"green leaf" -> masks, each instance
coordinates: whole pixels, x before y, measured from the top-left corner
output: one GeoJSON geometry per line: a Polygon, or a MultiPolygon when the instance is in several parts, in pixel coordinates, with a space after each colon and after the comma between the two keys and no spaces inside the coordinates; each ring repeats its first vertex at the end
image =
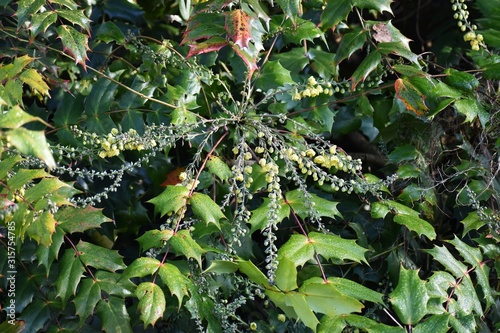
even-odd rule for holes
{"type": "MultiPolygon", "coordinates": [[[[17,163],[23,160],[23,158],[19,155],[14,155],[1,160],[0,161],[0,179],[4,179],[17,163]]],[[[46,171],[41,170],[43,174],[48,176],[50,175],[44,172],[46,171]]],[[[21,183],[21,185],[25,184],[26,183],[21,183]]]]}
{"type": "Polygon", "coordinates": [[[416,159],[420,156],[419,152],[414,146],[406,144],[407,145],[401,145],[397,147],[390,153],[388,157],[390,162],[399,163],[400,163],[404,161],[412,161],[416,159]]]}
{"type": "Polygon", "coordinates": [[[297,281],[297,272],[295,264],[286,257],[282,257],[278,259],[278,267],[276,271],[276,276],[275,281],[276,285],[280,290],[285,291],[289,291],[294,290],[298,288],[297,281]]]}
{"type": "Polygon", "coordinates": [[[94,314],[94,310],[98,302],[101,298],[101,289],[98,284],[92,279],[88,278],[83,280],[78,291],[77,295],[72,302],[75,303],[76,313],[79,317],[79,320],[81,324],[90,316],[94,314]]]}
{"type": "Polygon", "coordinates": [[[79,191],[75,189],[71,186],[63,182],[59,179],[55,177],[51,178],[43,178],[36,184],[34,186],[27,189],[24,196],[27,201],[32,202],[36,202],[40,200],[44,197],[52,197],[51,193],[52,194],[62,189],[64,193],[68,193],[71,195],[78,193],[79,191]]]}
{"type": "Polygon", "coordinates": [[[311,213],[311,209],[319,217],[329,217],[333,219],[336,217],[342,217],[341,213],[337,209],[338,202],[333,202],[329,200],[322,198],[315,194],[309,193],[310,197],[306,198],[302,190],[297,189],[287,192],[285,195],[286,199],[286,203],[292,208],[297,215],[303,219],[310,217],[311,213]]]}
{"type": "Polygon", "coordinates": [[[96,283],[98,284],[102,291],[110,295],[118,296],[123,298],[132,296],[135,289],[136,289],[136,285],[127,279],[122,279],[120,274],[113,273],[106,271],[98,270],[94,275],[96,283]]]}
{"type": "Polygon", "coordinates": [[[279,61],[268,61],[261,70],[261,73],[256,82],[257,87],[265,91],[283,86],[287,83],[294,83],[290,75],[290,71],[286,69],[281,65],[279,61]]]}
{"type": "Polygon", "coordinates": [[[465,262],[469,264],[474,268],[474,272],[476,276],[478,284],[479,284],[483,292],[484,297],[488,306],[494,305],[494,300],[491,287],[490,288],[489,277],[490,275],[489,268],[483,261],[483,257],[479,249],[468,245],[455,236],[453,240],[447,242],[455,246],[455,248],[465,260],[465,262]]]}
{"type": "Polygon", "coordinates": [[[414,325],[420,321],[428,312],[427,308],[428,296],[425,282],[419,278],[417,270],[407,270],[401,265],[398,284],[394,290],[389,296],[389,300],[402,323],[406,325],[414,325]]]}
{"type": "Polygon", "coordinates": [[[77,64],[81,64],[86,69],[85,61],[89,59],[88,58],[86,53],[89,49],[88,44],[88,36],[78,31],[74,28],[70,26],[66,25],[61,25],[57,27],[57,31],[66,51],[72,56],[77,64]]]}
{"type": "MultiPolygon", "coordinates": [[[[310,59],[311,63],[311,67],[323,78],[327,79],[331,76],[338,76],[338,65],[335,61],[335,59],[330,52],[328,52],[318,49],[309,49],[306,56],[310,59]]],[[[297,61],[300,61],[301,58],[297,58],[297,61]]],[[[299,65],[302,62],[298,62],[299,65]]]]}
{"type": "Polygon", "coordinates": [[[384,13],[382,12],[386,11],[390,13],[393,14],[390,5],[393,0],[379,0],[375,1],[369,0],[352,0],[353,6],[364,9],[373,9],[379,12],[380,13],[384,13]]]}
{"type": "Polygon", "coordinates": [[[172,295],[175,295],[177,297],[180,309],[182,302],[184,296],[189,296],[188,292],[191,282],[188,278],[181,273],[177,267],[172,264],[166,263],[160,266],[159,275],[162,281],[166,284],[170,291],[172,295]]]}
{"type": "Polygon", "coordinates": [[[77,10],[78,9],[78,5],[72,0],[49,0],[50,3],[59,5],[61,7],[65,7],[73,10],[77,10]]]}
{"type": "Polygon", "coordinates": [[[111,295],[108,299],[101,299],[97,304],[97,313],[102,323],[102,327],[105,332],[110,333],[131,333],[133,332],[130,325],[130,319],[127,310],[125,306],[125,300],[111,295]]]}
{"type": "Polygon", "coordinates": [[[466,99],[462,99],[455,101],[454,105],[457,111],[462,114],[466,116],[465,122],[472,123],[477,117],[480,121],[483,129],[489,121],[489,115],[487,111],[483,107],[476,99],[468,98],[466,99]]]}
{"type": "Polygon", "coordinates": [[[67,20],[73,24],[79,26],[85,30],[89,31],[90,27],[90,24],[91,20],[87,17],[85,15],[83,11],[76,10],[72,9],[68,10],[69,9],[58,9],[54,11],[59,15],[57,16],[59,16],[67,20]]]}
{"type": "Polygon", "coordinates": [[[165,311],[166,305],[165,295],[161,289],[158,285],[150,282],[143,282],[137,286],[135,294],[139,300],[138,309],[141,313],[140,317],[144,324],[144,329],[150,324],[154,327],[157,320],[162,317],[165,311]]]}
{"type": "Polygon", "coordinates": [[[6,139],[23,154],[35,156],[42,160],[49,168],[53,169],[56,165],[43,131],[36,131],[28,130],[25,128],[22,127],[4,132],[6,139]]]}
{"type": "Polygon", "coordinates": [[[140,245],[140,251],[143,252],[151,248],[156,248],[163,247],[168,240],[172,237],[174,233],[173,230],[166,229],[164,230],[153,229],[153,230],[146,231],[143,235],[136,239],[140,245]]]}
{"type": "Polygon", "coordinates": [[[210,272],[218,274],[231,273],[238,271],[239,267],[238,263],[230,261],[222,260],[212,260],[208,268],[203,272],[206,273],[210,272]]]}
{"type": "Polygon", "coordinates": [[[297,316],[306,326],[310,328],[316,333],[316,328],[319,322],[316,316],[309,305],[306,300],[306,296],[301,293],[292,292],[285,294],[285,305],[292,307],[295,312],[297,316]]]}
{"type": "Polygon", "coordinates": [[[34,90],[43,95],[48,96],[49,96],[49,87],[37,70],[33,69],[27,69],[20,74],[19,77],[23,82],[27,84],[34,90]]]}
{"type": "Polygon", "coordinates": [[[420,69],[420,65],[418,61],[418,56],[410,50],[409,46],[404,42],[400,41],[398,42],[389,42],[379,43],[378,46],[379,51],[386,55],[391,54],[391,53],[401,57],[405,58],[410,61],[416,66],[420,69]]]}
{"type": "Polygon", "coordinates": [[[278,250],[279,257],[285,257],[294,262],[296,266],[301,266],[309,260],[313,259],[316,252],[327,260],[334,259],[342,261],[346,259],[358,262],[365,261],[364,253],[368,250],[357,245],[355,240],[350,240],[344,239],[336,235],[311,232],[307,237],[303,235],[292,235],[288,241],[278,250]]]}
{"type": "Polygon", "coordinates": [[[154,274],[161,266],[161,262],[154,258],[146,257],[141,257],[134,260],[125,270],[121,275],[121,279],[129,279],[135,277],[139,277],[141,278],[145,276],[154,274]]]}
{"type": "Polygon", "coordinates": [[[93,268],[107,270],[113,272],[127,267],[123,261],[123,257],[116,250],[112,250],[102,247],[80,240],[76,247],[79,252],[79,258],[85,265],[95,267],[93,268]]]}
{"type": "Polygon", "coordinates": [[[201,257],[206,251],[201,248],[193,239],[190,234],[189,230],[181,230],[176,233],[170,238],[170,245],[174,248],[176,252],[179,252],[183,254],[188,258],[194,258],[198,262],[200,269],[202,266],[201,257]]]}
{"type": "MultiPolygon", "coordinates": [[[[31,183],[35,179],[49,177],[54,177],[42,169],[20,169],[6,182],[11,191],[19,189],[27,184],[31,183]]],[[[18,159],[21,160],[23,159],[18,159]]]]}
{"type": "Polygon", "coordinates": [[[286,16],[292,20],[292,22],[295,22],[295,17],[298,16],[302,15],[301,6],[301,0],[276,0],[276,2],[286,16]]]}
{"type": "Polygon", "coordinates": [[[27,230],[28,236],[36,241],[39,245],[46,246],[50,246],[52,242],[52,236],[55,232],[56,225],[56,221],[53,216],[51,212],[47,211],[43,211],[29,226],[27,230]]]}
{"type": "Polygon", "coordinates": [[[45,0],[18,0],[18,7],[16,12],[17,20],[18,20],[17,27],[17,31],[28,21],[30,21],[32,15],[33,15],[39,11],[45,3],[45,0]]]}
{"type": "Polygon", "coordinates": [[[155,213],[160,212],[161,216],[170,213],[175,213],[179,212],[182,208],[186,206],[189,193],[189,189],[183,186],[176,186],[169,185],[165,189],[161,194],[147,201],[155,205],[155,213]]]}
{"type": "Polygon", "coordinates": [[[252,262],[248,260],[238,259],[237,261],[239,268],[240,271],[246,275],[251,281],[261,285],[267,288],[271,288],[268,279],[252,262]]]}
{"type": "Polygon", "coordinates": [[[39,298],[35,298],[24,310],[18,319],[24,321],[26,324],[26,330],[22,332],[38,332],[43,329],[45,324],[51,317],[51,311],[47,302],[39,298]]]}
{"type": "Polygon", "coordinates": [[[192,208],[194,214],[199,217],[207,224],[212,223],[219,229],[220,229],[219,219],[226,218],[221,209],[219,205],[212,200],[208,195],[201,193],[193,193],[189,201],[192,208]]]}
{"type": "Polygon", "coordinates": [[[370,73],[376,69],[381,62],[381,53],[375,50],[369,53],[357,67],[350,79],[352,83],[352,90],[355,90],[356,87],[360,82],[365,80],[370,73]]]}
{"type": "Polygon", "coordinates": [[[472,230],[477,230],[481,228],[485,225],[485,221],[482,220],[479,216],[476,210],[468,214],[466,218],[465,218],[460,222],[464,225],[464,229],[462,233],[462,237],[463,237],[469,232],[472,230]]]}
{"type": "Polygon", "coordinates": [[[60,266],[61,266],[58,277],[54,283],[56,288],[57,294],[62,300],[63,307],[65,307],[68,300],[71,296],[75,295],[78,286],[85,270],[85,268],[73,249],[67,249],[64,254],[60,261],[60,266]]]}
{"type": "Polygon", "coordinates": [[[110,21],[107,21],[102,23],[99,27],[97,31],[97,38],[102,41],[106,43],[109,43],[115,41],[118,43],[124,43],[126,39],[125,35],[124,34],[121,30],[115,23],[110,21]]]}
{"type": "Polygon", "coordinates": [[[367,35],[366,31],[360,28],[356,28],[350,32],[344,35],[339,46],[336,54],[334,60],[336,64],[338,64],[345,59],[349,58],[354,52],[361,49],[364,45],[367,39],[367,35]]]}
{"type": "Polygon", "coordinates": [[[305,281],[299,292],[305,294],[305,300],[314,312],[319,312],[331,316],[339,316],[361,311],[363,307],[363,304],[353,297],[347,296],[330,283],[326,283],[320,278],[312,278],[312,279],[305,281]]]}
{"type": "Polygon", "coordinates": [[[447,75],[445,78],[445,83],[454,88],[457,88],[465,92],[471,93],[475,91],[479,86],[479,80],[474,76],[472,74],[456,70],[451,68],[447,68],[443,73],[447,75]]]}
{"type": "Polygon", "coordinates": [[[348,14],[352,11],[353,7],[352,0],[328,0],[325,8],[321,14],[321,27],[325,30],[330,29],[334,29],[339,23],[347,18],[348,14]]]}
{"type": "Polygon", "coordinates": [[[366,287],[346,278],[333,277],[329,277],[328,280],[329,284],[334,287],[343,294],[352,298],[360,300],[364,300],[379,304],[383,304],[383,294],[372,290],[366,287]]]}
{"type": "Polygon", "coordinates": [[[221,158],[217,156],[211,155],[208,160],[207,163],[208,171],[216,176],[223,181],[227,181],[231,178],[233,177],[233,173],[232,173],[230,168],[229,167],[221,158]]]}
{"type": "Polygon", "coordinates": [[[68,206],[58,210],[55,216],[59,226],[67,233],[83,232],[90,229],[100,227],[102,223],[113,221],[102,214],[102,209],[100,209],[89,206],[82,208],[68,206]]]}
{"type": "Polygon", "coordinates": [[[361,329],[369,333],[405,333],[406,331],[404,328],[391,326],[379,323],[365,316],[352,314],[343,316],[343,319],[352,327],[356,327],[361,329]]]}
{"type": "Polygon", "coordinates": [[[22,333],[26,328],[26,323],[23,321],[16,321],[13,323],[6,320],[0,324],[0,331],[4,333],[22,333]]]}
{"type": "Polygon", "coordinates": [[[429,110],[428,106],[424,102],[426,97],[409,81],[405,78],[398,78],[395,82],[394,86],[396,91],[396,97],[404,103],[407,109],[415,113],[420,116],[425,113],[429,110]]]}
{"type": "Polygon", "coordinates": [[[435,333],[445,333],[449,331],[449,327],[448,324],[450,315],[446,314],[440,315],[433,315],[424,321],[421,322],[413,328],[412,333],[426,333],[430,332],[435,333]]]}

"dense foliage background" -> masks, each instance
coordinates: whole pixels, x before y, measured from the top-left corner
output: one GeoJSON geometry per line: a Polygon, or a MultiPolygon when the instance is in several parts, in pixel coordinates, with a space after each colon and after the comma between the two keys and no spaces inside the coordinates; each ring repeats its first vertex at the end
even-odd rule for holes
{"type": "Polygon", "coordinates": [[[499,156],[500,0],[402,1],[330,0],[216,0],[140,1],[112,0],[2,0],[0,30],[0,291],[2,332],[428,332],[497,332],[500,328],[500,272],[499,156]]]}

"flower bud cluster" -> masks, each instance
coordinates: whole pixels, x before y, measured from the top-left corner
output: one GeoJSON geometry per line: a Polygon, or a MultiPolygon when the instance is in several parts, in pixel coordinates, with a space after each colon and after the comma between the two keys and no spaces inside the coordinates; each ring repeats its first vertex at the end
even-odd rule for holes
{"type": "Polygon", "coordinates": [[[302,90],[300,90],[297,88],[292,96],[292,100],[300,100],[307,97],[316,97],[322,94],[331,96],[335,92],[339,92],[341,88],[337,87],[334,88],[330,82],[322,83],[318,83],[315,78],[312,76],[307,79],[307,85],[304,86],[302,90]]]}
{"type": "Polygon", "coordinates": [[[454,12],[454,19],[458,20],[457,24],[461,31],[464,32],[468,31],[464,36],[464,41],[470,42],[471,49],[475,51],[479,51],[480,47],[487,47],[483,42],[483,37],[480,33],[476,35],[475,30],[477,30],[477,26],[475,24],[471,24],[468,19],[470,14],[468,10],[468,7],[464,0],[451,0],[452,5],[452,9],[454,12]]]}

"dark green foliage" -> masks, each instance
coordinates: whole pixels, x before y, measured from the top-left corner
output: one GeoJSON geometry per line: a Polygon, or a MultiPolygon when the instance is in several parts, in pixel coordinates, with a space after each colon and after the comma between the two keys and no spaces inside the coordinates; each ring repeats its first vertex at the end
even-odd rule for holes
{"type": "Polygon", "coordinates": [[[0,289],[2,332],[247,332],[497,332],[499,325],[500,218],[498,77],[498,0],[468,1],[436,1],[413,10],[414,2],[350,0],[304,1],[213,0],[76,2],[72,0],[30,1],[1,1],[0,58],[0,289]],[[425,14],[430,26],[413,34],[416,25],[405,24],[425,14]],[[436,27],[447,40],[433,36],[427,29],[436,27]]]}

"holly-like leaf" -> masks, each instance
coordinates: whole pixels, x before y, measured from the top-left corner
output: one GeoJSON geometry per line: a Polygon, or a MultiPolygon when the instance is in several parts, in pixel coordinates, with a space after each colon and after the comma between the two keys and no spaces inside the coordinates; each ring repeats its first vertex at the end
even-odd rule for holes
{"type": "Polygon", "coordinates": [[[10,144],[17,148],[20,153],[37,157],[43,161],[50,169],[54,168],[56,164],[46,139],[43,131],[35,131],[29,130],[23,127],[19,127],[5,132],[4,134],[10,144]]]}
{"type": "Polygon", "coordinates": [[[140,317],[144,324],[145,329],[150,323],[153,327],[157,320],[162,317],[166,307],[166,302],[164,293],[158,285],[150,282],[143,282],[137,286],[135,294],[139,300],[138,309],[141,313],[140,317]]]}
{"type": "Polygon", "coordinates": [[[57,14],[53,11],[44,11],[46,12],[37,13],[32,16],[31,24],[29,28],[31,32],[30,40],[34,40],[37,35],[43,32],[45,32],[48,27],[54,23],[57,19],[57,14]]]}
{"type": "Polygon", "coordinates": [[[368,54],[359,65],[356,69],[352,75],[350,79],[352,83],[352,90],[354,91],[358,84],[366,79],[368,75],[372,72],[377,68],[381,61],[381,54],[376,50],[368,54]]]}
{"type": "Polygon", "coordinates": [[[41,215],[36,218],[29,226],[27,230],[28,236],[36,241],[39,245],[46,246],[50,246],[52,242],[52,236],[55,232],[56,225],[56,221],[53,216],[51,212],[45,210],[41,215]]]}
{"type": "Polygon", "coordinates": [[[473,230],[477,230],[484,226],[485,225],[485,221],[481,220],[476,210],[468,214],[466,218],[465,218],[460,222],[464,225],[464,229],[462,233],[462,237],[466,235],[469,231],[473,230]]]}
{"type": "Polygon", "coordinates": [[[189,58],[196,55],[212,52],[219,51],[220,49],[228,44],[227,39],[215,36],[208,39],[208,40],[201,42],[188,45],[190,48],[186,58],[189,58]]]}
{"type": "Polygon", "coordinates": [[[406,226],[410,230],[415,232],[420,235],[424,235],[431,240],[436,239],[436,233],[432,225],[419,217],[419,213],[404,205],[391,200],[387,200],[383,201],[372,203],[371,213],[373,218],[384,218],[388,212],[394,213],[394,222],[406,226]]]}
{"type": "Polygon", "coordinates": [[[225,26],[228,36],[233,42],[241,48],[247,48],[248,44],[251,39],[251,32],[252,26],[251,22],[252,18],[246,13],[242,9],[237,9],[225,13],[225,20],[226,18],[225,26]]]}
{"type": "Polygon", "coordinates": [[[60,261],[60,268],[58,277],[54,283],[55,287],[56,287],[57,295],[61,298],[63,307],[65,307],[68,300],[71,296],[75,295],[77,287],[79,284],[85,270],[85,268],[73,249],[67,249],[64,254],[60,261]]]}
{"type": "Polygon", "coordinates": [[[314,312],[319,312],[331,316],[337,316],[349,314],[355,312],[360,312],[364,306],[358,300],[343,293],[330,283],[326,283],[320,278],[313,278],[304,282],[299,291],[299,292],[304,294],[306,301],[314,312]]]}
{"type": "Polygon", "coordinates": [[[120,279],[129,279],[135,277],[139,277],[141,278],[145,276],[154,274],[158,270],[161,265],[161,262],[154,258],[146,257],[140,257],[133,261],[125,270],[122,274],[120,279]]]}
{"type": "Polygon", "coordinates": [[[18,20],[17,29],[19,30],[22,26],[24,24],[28,21],[30,21],[32,15],[36,14],[42,7],[45,3],[45,0],[19,0],[17,9],[16,14],[18,20]]]}
{"type": "Polygon", "coordinates": [[[489,121],[489,114],[475,98],[464,98],[466,99],[461,99],[455,102],[454,105],[457,111],[462,114],[466,116],[465,122],[472,123],[477,117],[484,128],[489,121]]]}
{"type": "Polygon", "coordinates": [[[389,42],[379,43],[378,46],[379,51],[386,55],[391,54],[397,55],[402,57],[410,61],[419,68],[421,67],[418,61],[418,55],[412,52],[407,44],[407,41],[399,41],[397,42],[389,42]]]}
{"type": "Polygon", "coordinates": [[[89,50],[88,43],[88,36],[78,31],[71,26],[67,25],[61,25],[57,27],[58,36],[61,40],[64,46],[64,50],[70,54],[74,59],[76,64],[81,64],[85,70],[86,68],[85,60],[88,60],[87,54],[87,50],[89,50]]]}
{"type": "Polygon", "coordinates": [[[172,237],[174,233],[173,230],[166,229],[164,230],[153,229],[153,230],[146,231],[143,235],[136,239],[140,245],[140,251],[142,252],[149,249],[153,248],[162,247],[165,243],[167,241],[172,237]]]}
{"type": "Polygon", "coordinates": [[[59,211],[55,214],[55,218],[59,225],[64,231],[68,233],[83,232],[90,229],[100,227],[101,224],[107,222],[113,221],[102,214],[102,209],[94,208],[95,207],[88,206],[84,208],[76,207],[72,207],[68,206],[58,210],[59,211]]]}
{"type": "Polygon", "coordinates": [[[338,64],[345,59],[349,58],[352,54],[363,47],[366,41],[367,37],[367,32],[360,28],[356,28],[350,32],[344,35],[340,44],[337,52],[334,59],[335,63],[338,64]]]}
{"type": "Polygon", "coordinates": [[[98,302],[101,298],[101,289],[98,283],[96,283],[93,279],[87,278],[82,281],[79,291],[77,295],[72,302],[75,304],[76,312],[79,317],[80,323],[83,323],[89,316],[93,315],[96,306],[98,302]]]}
{"type": "Polygon", "coordinates": [[[253,44],[249,43],[247,48],[241,48],[237,45],[231,42],[230,45],[234,51],[244,63],[248,70],[248,77],[251,78],[254,72],[254,71],[258,69],[257,62],[258,55],[258,51],[253,44]]]}
{"type": "Polygon", "coordinates": [[[0,324],[0,331],[4,333],[22,333],[26,328],[26,324],[24,321],[20,320],[12,321],[8,321],[6,320],[0,324]]]}
{"type": "Polygon", "coordinates": [[[212,272],[217,274],[232,273],[238,270],[240,268],[239,267],[238,263],[232,261],[218,260],[212,260],[208,268],[205,269],[204,273],[212,272]]]}
{"type": "Polygon", "coordinates": [[[343,294],[350,297],[354,298],[358,300],[363,300],[368,301],[379,304],[383,304],[383,294],[379,293],[353,281],[346,278],[333,277],[329,277],[328,280],[329,284],[334,287],[343,294]]]}
{"type": "Polygon", "coordinates": [[[233,174],[231,170],[227,164],[219,157],[214,155],[211,155],[208,159],[207,163],[208,171],[223,181],[228,181],[228,179],[232,178],[233,174]]]}
{"type": "Polygon", "coordinates": [[[342,316],[342,318],[350,327],[354,327],[359,328],[369,333],[404,333],[406,332],[405,328],[401,327],[385,325],[380,323],[365,316],[353,314],[342,316]]]}
{"type": "Polygon", "coordinates": [[[306,198],[301,190],[297,189],[287,192],[285,195],[286,199],[285,203],[289,205],[294,211],[297,215],[303,219],[310,217],[312,211],[314,211],[317,217],[329,217],[333,219],[336,217],[342,217],[342,216],[336,207],[339,203],[322,198],[315,194],[309,193],[310,196],[306,198]]]}
{"type": "Polygon", "coordinates": [[[429,332],[438,333],[444,333],[449,332],[449,328],[448,324],[450,315],[446,314],[442,314],[438,315],[432,315],[427,319],[419,323],[413,328],[412,333],[425,333],[429,332]]]}
{"type": "Polygon", "coordinates": [[[265,91],[275,88],[284,86],[287,83],[293,84],[294,82],[291,77],[290,72],[283,67],[278,61],[269,61],[261,68],[261,73],[256,82],[257,87],[265,91]]]}
{"type": "Polygon", "coordinates": [[[219,205],[212,200],[208,195],[201,193],[193,193],[189,201],[192,208],[194,214],[199,217],[207,224],[212,223],[220,230],[219,220],[225,217],[219,205]]]}
{"type": "Polygon", "coordinates": [[[469,93],[474,92],[479,86],[479,82],[477,78],[471,74],[461,71],[449,68],[443,72],[447,75],[445,78],[445,83],[454,88],[460,89],[464,92],[469,93]]]}
{"type": "Polygon", "coordinates": [[[382,12],[386,11],[390,13],[393,14],[390,5],[393,1],[394,0],[379,0],[375,1],[369,0],[352,0],[353,6],[355,6],[362,9],[373,9],[379,12],[380,13],[384,13],[382,12]]]}
{"type": "Polygon", "coordinates": [[[429,297],[427,291],[425,282],[419,278],[417,270],[408,270],[401,266],[398,284],[393,292],[389,293],[390,301],[399,319],[406,325],[413,325],[417,323],[428,313],[427,304],[429,297]]]}
{"type": "Polygon", "coordinates": [[[76,246],[76,247],[79,252],[79,257],[82,262],[87,266],[91,266],[97,269],[107,270],[113,272],[127,267],[123,261],[123,257],[116,250],[112,250],[89,243],[84,241],[80,241],[76,246]]]}
{"type": "Polygon", "coordinates": [[[289,18],[295,23],[295,18],[296,16],[300,16],[302,15],[301,4],[302,0],[277,0],[276,2],[282,10],[285,15],[289,18]]]}
{"type": "Polygon", "coordinates": [[[424,101],[426,97],[415,88],[409,81],[402,78],[398,78],[395,82],[394,86],[396,91],[396,97],[402,101],[405,105],[407,109],[415,113],[420,116],[429,110],[424,101]]]}
{"type": "Polygon", "coordinates": [[[276,271],[276,276],[275,281],[276,285],[280,290],[285,292],[297,289],[298,288],[297,281],[297,271],[294,262],[285,257],[278,258],[278,267],[276,271]]]}
{"type": "Polygon", "coordinates": [[[348,14],[352,11],[353,7],[352,0],[328,0],[325,8],[322,12],[321,17],[321,26],[324,30],[329,29],[334,29],[339,23],[347,18],[348,14]]]}
{"type": "Polygon", "coordinates": [[[42,119],[38,117],[33,116],[23,110],[19,105],[16,105],[11,108],[5,113],[4,113],[0,119],[0,128],[6,128],[13,129],[18,128],[29,122],[38,121],[48,126],[51,126],[42,119]]]}
{"type": "Polygon", "coordinates": [[[110,298],[105,299],[101,299],[97,304],[97,313],[102,323],[102,327],[105,332],[124,333],[133,333],[132,329],[130,325],[130,319],[127,310],[125,306],[125,299],[113,296],[108,297],[110,298]]]}
{"type": "Polygon", "coordinates": [[[291,292],[286,293],[284,297],[286,306],[292,307],[295,312],[300,319],[306,326],[310,328],[315,332],[317,326],[319,322],[311,307],[307,302],[306,297],[303,293],[291,292]]]}
{"type": "Polygon", "coordinates": [[[147,201],[155,205],[155,213],[161,212],[160,213],[162,217],[166,214],[179,212],[187,203],[187,199],[189,194],[189,189],[183,186],[176,186],[169,185],[165,189],[161,194],[147,201]]]}
{"type": "MultiPolygon", "coordinates": [[[[24,197],[30,202],[36,202],[46,197],[54,198],[53,193],[59,191],[66,194],[72,195],[80,192],[71,186],[63,182],[59,178],[53,177],[50,178],[42,178],[38,183],[26,190],[24,197]]],[[[42,205],[46,202],[42,201],[42,205]]],[[[39,208],[43,209],[44,207],[39,208]]]]}
{"type": "Polygon", "coordinates": [[[180,310],[184,296],[189,296],[188,292],[191,282],[188,278],[181,273],[177,267],[172,264],[166,263],[161,266],[159,271],[159,275],[162,281],[166,284],[170,291],[172,295],[175,295],[177,297],[180,310]]]}
{"type": "MultiPolygon", "coordinates": [[[[26,324],[26,331],[31,332],[39,332],[50,318],[51,314],[51,310],[48,303],[40,298],[37,298],[24,309],[21,315],[18,319],[26,324]]],[[[8,321],[3,322],[8,324],[8,321]]]]}
{"type": "Polygon", "coordinates": [[[260,270],[249,260],[238,259],[236,262],[238,263],[239,269],[242,273],[243,273],[252,281],[265,287],[269,289],[276,289],[277,290],[275,287],[273,288],[271,286],[269,283],[268,279],[261,270],[260,270]]]}
{"type": "Polygon", "coordinates": [[[99,286],[101,290],[110,295],[118,296],[123,298],[132,296],[135,289],[136,289],[136,285],[127,279],[121,279],[121,275],[114,273],[106,271],[99,270],[94,273],[95,281],[99,286]]]}
{"type": "Polygon", "coordinates": [[[114,22],[110,21],[107,21],[102,23],[99,27],[97,31],[97,38],[102,41],[106,43],[109,43],[115,41],[119,43],[124,43],[126,38],[125,35],[122,31],[114,22]]]}
{"type": "MultiPolygon", "coordinates": [[[[252,214],[248,222],[251,226],[250,234],[257,230],[263,230],[267,227],[268,223],[269,209],[270,199],[264,198],[262,204],[256,209],[251,212],[252,214]]],[[[278,209],[278,210],[273,212],[276,214],[277,218],[276,222],[279,223],[290,215],[290,206],[282,204],[278,209]]]]}
{"type": "Polygon", "coordinates": [[[85,15],[83,11],[76,10],[72,9],[71,10],[65,9],[59,9],[55,11],[58,15],[59,16],[67,20],[72,23],[72,24],[77,25],[89,32],[91,20],[87,17],[85,15]]]}
{"type": "Polygon", "coordinates": [[[171,237],[170,241],[170,245],[174,248],[176,252],[179,252],[183,254],[188,258],[194,258],[198,263],[200,268],[202,266],[201,257],[206,251],[201,248],[199,244],[194,241],[190,234],[188,230],[180,230],[171,237]]]}

